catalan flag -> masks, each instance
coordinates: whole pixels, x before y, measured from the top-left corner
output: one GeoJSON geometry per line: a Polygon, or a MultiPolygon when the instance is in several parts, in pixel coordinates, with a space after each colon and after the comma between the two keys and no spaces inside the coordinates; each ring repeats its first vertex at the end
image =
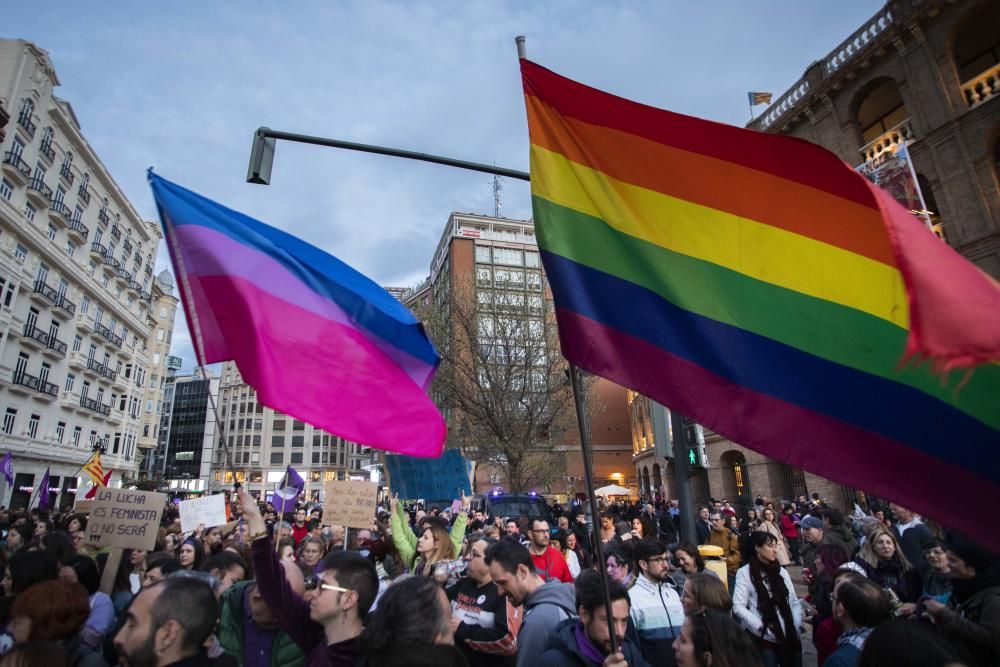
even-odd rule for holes
{"type": "Polygon", "coordinates": [[[734,441],[773,458],[897,502],[1000,547],[1000,533],[981,530],[981,518],[967,509],[1000,497],[1000,291],[997,283],[933,236],[915,217],[829,152],[805,141],[732,127],[648,107],[587,87],[522,59],[522,73],[528,118],[533,208],[540,248],[555,302],[563,355],[574,364],[645,394],[734,441]],[[966,366],[965,375],[947,382],[926,363],[903,363],[909,357],[929,358],[940,368],[966,366]]]}
{"type": "Polygon", "coordinates": [[[772,93],[766,92],[748,92],[748,97],[750,106],[754,106],[764,104],[770,104],[772,99],[772,93]]]}
{"type": "Polygon", "coordinates": [[[99,450],[95,450],[91,458],[82,466],[82,470],[86,472],[90,477],[95,486],[106,486],[106,481],[101,459],[101,455],[99,450]]]}

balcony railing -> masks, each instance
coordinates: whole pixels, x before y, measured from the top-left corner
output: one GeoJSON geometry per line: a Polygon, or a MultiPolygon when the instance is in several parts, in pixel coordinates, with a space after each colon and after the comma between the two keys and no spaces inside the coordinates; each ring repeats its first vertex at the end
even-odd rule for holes
{"type": "Polygon", "coordinates": [[[99,221],[105,224],[109,223],[109,215],[105,207],[99,211],[98,216],[99,221]]]}
{"type": "Polygon", "coordinates": [[[141,294],[142,290],[142,285],[133,279],[129,282],[128,287],[129,290],[141,294]]]}
{"type": "Polygon", "coordinates": [[[962,84],[963,93],[970,108],[973,108],[994,97],[1000,94],[1000,62],[976,77],[962,84]]]}
{"type": "Polygon", "coordinates": [[[81,395],[80,402],[81,406],[96,413],[106,417],[110,415],[110,406],[101,404],[99,401],[82,396],[81,395]]]}
{"type": "Polygon", "coordinates": [[[92,252],[98,255],[104,260],[108,255],[108,251],[107,247],[102,244],[98,242],[94,242],[91,246],[91,252],[92,252]]]}
{"type": "Polygon", "coordinates": [[[115,240],[120,240],[121,236],[121,231],[120,227],[117,223],[112,225],[110,232],[112,236],[115,240]]]}
{"type": "Polygon", "coordinates": [[[114,382],[118,373],[109,367],[109,366],[99,363],[96,359],[90,358],[87,361],[87,368],[93,370],[102,376],[114,382]]]}
{"type": "Polygon", "coordinates": [[[77,192],[79,202],[84,206],[86,206],[89,204],[91,196],[88,190],[81,184],[77,192]]]}
{"type": "Polygon", "coordinates": [[[60,168],[60,175],[62,179],[66,182],[68,186],[72,186],[75,176],[68,164],[63,164],[60,168]]]}
{"type": "Polygon", "coordinates": [[[36,126],[32,121],[29,114],[21,112],[18,118],[18,124],[25,130],[29,137],[33,138],[36,131],[36,126]]]}
{"type": "Polygon", "coordinates": [[[141,298],[148,303],[151,302],[152,298],[152,294],[150,292],[144,291],[142,292],[141,293],[141,298]]]}
{"type": "Polygon", "coordinates": [[[51,201],[53,194],[52,189],[40,178],[31,178],[28,183],[27,186],[29,193],[33,191],[38,193],[46,202],[51,201]]]}
{"type": "Polygon", "coordinates": [[[865,162],[870,162],[879,158],[886,154],[890,155],[894,153],[896,149],[914,138],[909,119],[907,119],[892,128],[864,146],[860,150],[865,162]]]}
{"type": "Polygon", "coordinates": [[[59,302],[56,307],[63,310],[71,317],[75,316],[76,305],[71,301],[64,296],[62,296],[59,302]]]}
{"type": "Polygon", "coordinates": [[[72,212],[63,201],[53,200],[50,203],[50,213],[58,215],[65,223],[69,224],[72,219],[72,212]]]}
{"type": "Polygon", "coordinates": [[[23,159],[21,155],[12,151],[6,151],[3,161],[5,165],[10,165],[18,173],[20,173],[25,181],[31,178],[31,170],[28,164],[23,159]]]}
{"type": "Polygon", "coordinates": [[[49,333],[32,324],[29,323],[25,325],[23,332],[23,337],[31,339],[39,343],[41,347],[47,348],[49,345],[49,333]]]}
{"type": "Polygon", "coordinates": [[[117,277],[128,283],[132,282],[133,278],[132,274],[120,265],[116,272],[117,277]]]}
{"type": "Polygon", "coordinates": [[[58,387],[54,384],[48,381],[44,381],[37,377],[24,372],[16,373],[13,376],[12,380],[13,384],[23,386],[40,393],[50,396],[54,398],[58,396],[58,387]]]}
{"type": "Polygon", "coordinates": [[[50,334],[49,339],[48,349],[52,350],[62,357],[65,357],[67,350],[67,344],[50,334]]]}
{"type": "Polygon", "coordinates": [[[51,144],[51,140],[47,141],[47,142],[43,140],[43,143],[40,145],[39,150],[40,156],[46,158],[49,163],[53,162],[55,155],[55,151],[51,144]]]}
{"type": "Polygon", "coordinates": [[[115,334],[107,327],[95,322],[93,329],[95,333],[96,333],[113,345],[120,349],[123,342],[123,338],[115,334]]]}
{"type": "Polygon", "coordinates": [[[126,256],[132,253],[132,245],[126,238],[126,240],[123,244],[123,248],[125,256],[126,256]]]}
{"type": "Polygon", "coordinates": [[[57,291],[42,280],[36,280],[33,287],[34,292],[38,293],[47,299],[53,306],[58,305],[61,297],[57,291]]]}
{"type": "Polygon", "coordinates": [[[121,263],[116,259],[108,253],[104,258],[106,264],[116,272],[120,269],[121,263]]]}
{"type": "Polygon", "coordinates": [[[89,237],[89,229],[84,225],[80,222],[74,218],[69,227],[68,231],[77,234],[85,240],[89,237]]]}

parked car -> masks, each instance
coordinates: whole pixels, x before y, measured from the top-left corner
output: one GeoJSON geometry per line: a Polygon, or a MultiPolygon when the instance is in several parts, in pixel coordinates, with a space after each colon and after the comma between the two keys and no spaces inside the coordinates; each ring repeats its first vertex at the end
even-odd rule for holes
{"type": "Polygon", "coordinates": [[[519,519],[523,517],[531,519],[538,518],[546,520],[551,527],[555,525],[552,510],[542,496],[534,493],[522,494],[507,494],[500,492],[495,492],[483,496],[482,509],[491,522],[495,516],[519,519]]]}

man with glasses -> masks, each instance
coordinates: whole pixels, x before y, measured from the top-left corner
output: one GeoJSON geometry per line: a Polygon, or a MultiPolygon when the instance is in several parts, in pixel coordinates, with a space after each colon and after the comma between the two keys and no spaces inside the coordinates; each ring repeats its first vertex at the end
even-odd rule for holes
{"type": "Polygon", "coordinates": [[[740,566],[741,560],[739,545],[739,539],[725,524],[725,515],[720,512],[713,511],[709,517],[713,528],[704,543],[722,548],[727,569],[729,590],[734,590],[735,578],[740,566]]]}
{"type": "Polygon", "coordinates": [[[573,578],[565,559],[561,552],[550,545],[551,534],[548,522],[543,519],[532,519],[530,524],[528,548],[537,574],[545,581],[557,580],[566,583],[571,583],[573,578]]]}
{"type": "Polygon", "coordinates": [[[361,555],[348,551],[336,551],[327,556],[321,563],[322,572],[306,581],[304,597],[294,592],[285,577],[266,526],[257,506],[244,488],[239,488],[238,493],[250,531],[254,569],[259,591],[281,627],[305,653],[307,665],[355,664],[361,656],[359,636],[363,629],[363,621],[375,599],[378,588],[378,578],[373,564],[361,555]]]}
{"type": "Polygon", "coordinates": [[[640,639],[640,649],[645,659],[655,665],[674,665],[673,641],[679,635],[684,619],[683,606],[669,573],[669,554],[666,546],[657,540],[643,539],[634,547],[640,573],[629,593],[631,600],[631,615],[640,639]]]}
{"type": "Polygon", "coordinates": [[[521,609],[512,605],[505,596],[500,594],[490,575],[490,571],[485,559],[486,549],[497,540],[483,537],[472,543],[466,556],[468,577],[464,578],[446,591],[452,610],[451,624],[454,634],[454,641],[471,665],[480,665],[500,667],[513,667],[515,663],[516,637],[521,621],[521,609]]]}

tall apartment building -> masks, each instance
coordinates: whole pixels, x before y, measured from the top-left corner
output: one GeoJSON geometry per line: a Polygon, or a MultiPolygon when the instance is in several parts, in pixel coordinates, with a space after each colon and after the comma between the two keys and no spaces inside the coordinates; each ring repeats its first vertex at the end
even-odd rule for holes
{"type": "Polygon", "coordinates": [[[210,372],[203,374],[197,370],[193,374],[174,377],[172,384],[172,397],[166,446],[163,458],[163,471],[160,487],[170,494],[181,495],[197,494],[207,491],[213,451],[217,445],[218,433],[213,404],[218,405],[220,378],[210,372]]]}
{"type": "MultiPolygon", "coordinates": [[[[440,313],[448,308],[449,295],[459,289],[469,289],[482,327],[489,329],[494,319],[512,315],[527,318],[526,336],[555,325],[545,317],[551,310],[551,297],[541,264],[533,222],[456,212],[450,215],[433,256],[428,279],[407,294],[403,301],[412,307],[434,306],[440,313]]],[[[595,475],[598,484],[635,482],[630,456],[630,435],[624,388],[597,377],[590,391],[592,409],[590,413],[595,475]]],[[[571,407],[566,416],[572,425],[554,446],[561,460],[559,474],[547,488],[536,490],[558,496],[571,496],[582,492],[584,475],[574,412],[571,407]]],[[[476,490],[485,491],[504,485],[501,471],[484,461],[477,461],[476,490]]],[[[446,355],[450,341],[435,341],[446,355]]],[[[450,423],[459,415],[445,414],[450,423]]]]}
{"type": "Polygon", "coordinates": [[[8,501],[14,507],[24,507],[45,470],[51,466],[52,505],[71,505],[79,483],[79,468],[97,446],[105,447],[104,466],[114,470],[113,485],[133,476],[137,468],[142,404],[151,359],[145,347],[156,322],[151,316],[153,263],[160,238],[159,226],[141,218],[88,143],[69,102],[52,93],[59,80],[48,54],[32,42],[0,39],[0,97],[15,116],[0,147],[3,158],[0,167],[0,399],[2,448],[14,453],[15,482],[8,501]]]}
{"type": "Polygon", "coordinates": [[[142,426],[138,441],[138,445],[144,459],[140,463],[140,477],[147,467],[143,463],[146,457],[153,458],[153,451],[157,445],[161,417],[163,410],[165,388],[169,361],[172,357],[169,353],[172,340],[172,332],[179,299],[174,294],[174,281],[169,271],[164,270],[155,277],[152,287],[152,299],[149,314],[151,328],[146,344],[146,349],[149,357],[148,378],[142,401],[142,426]]]}
{"type": "Polygon", "coordinates": [[[304,498],[320,501],[324,482],[332,480],[361,479],[367,481],[370,477],[369,470],[373,457],[371,448],[333,435],[265,406],[258,401],[255,390],[244,382],[235,363],[226,361],[222,368],[219,402],[220,417],[223,421],[222,433],[232,458],[233,470],[229,469],[223,448],[216,445],[211,466],[210,491],[231,490],[234,475],[254,497],[267,497],[283,479],[287,466],[292,466],[306,482],[304,498]]]}

